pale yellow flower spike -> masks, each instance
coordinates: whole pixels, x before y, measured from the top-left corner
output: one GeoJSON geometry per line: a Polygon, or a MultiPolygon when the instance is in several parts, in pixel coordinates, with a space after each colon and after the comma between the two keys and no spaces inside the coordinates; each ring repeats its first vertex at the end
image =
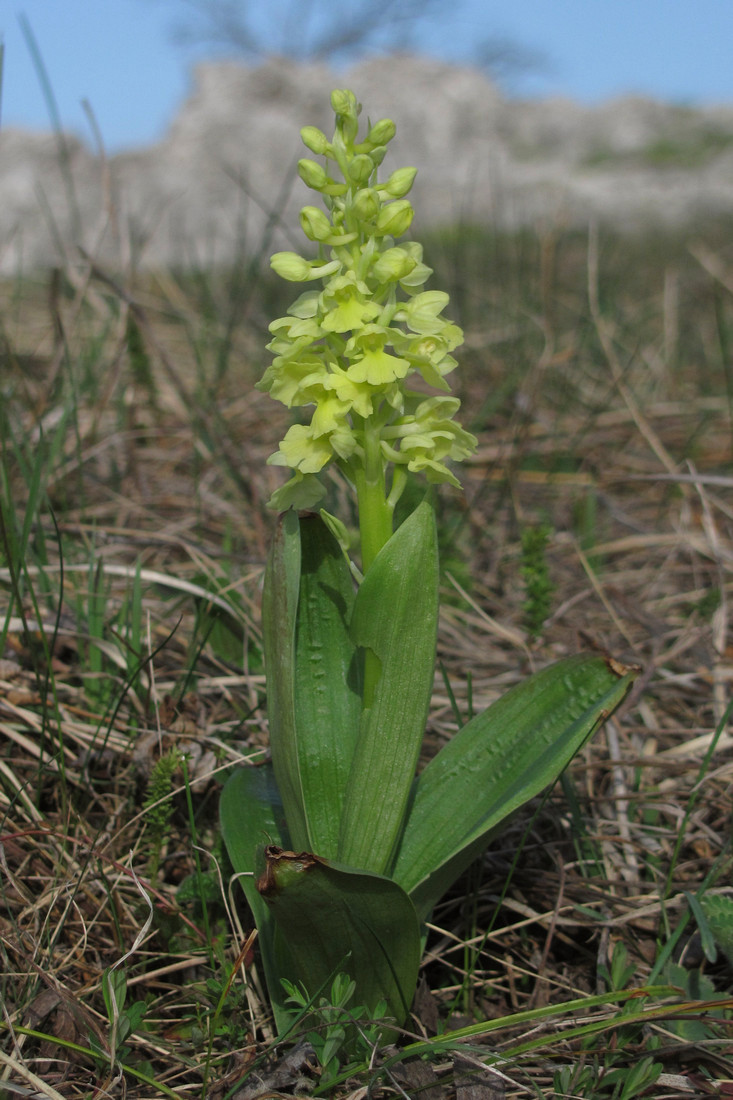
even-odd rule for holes
{"type": "Polygon", "coordinates": [[[427,398],[407,387],[411,375],[418,373],[433,390],[448,391],[445,376],[457,366],[451,353],[463,340],[462,330],[443,315],[450,299],[444,291],[423,289],[432,272],[423,262],[421,246],[417,242],[394,243],[411,225],[415,213],[407,196],[416,175],[415,168],[396,169],[381,183],[377,173],[396,128],[391,119],[380,120],[358,141],[360,106],[351,90],[336,90],[330,98],[337,119],[332,140],[312,125],[301,130],[302,141],[313,154],[325,158],[325,165],[305,157],[299,163],[300,178],[321,196],[326,210],[307,204],[300,213],[304,235],[317,245],[317,254],[308,259],[294,252],[277,252],[271,259],[271,268],[288,281],[320,283],[320,289],[306,290],[271,327],[273,360],[257,387],[289,407],[314,407],[311,423],[292,426],[269,462],[292,469],[293,478],[273,495],[269,505],[279,510],[315,508],[326,493],[317,476],[333,462],[357,488],[364,568],[391,534],[393,508],[405,484],[405,471],[424,474],[428,481],[460,484],[445,462],[462,460],[475,450],[477,440],[453,421],[460,403],[454,398],[427,398]],[[387,490],[387,467],[394,468],[387,490]]]}

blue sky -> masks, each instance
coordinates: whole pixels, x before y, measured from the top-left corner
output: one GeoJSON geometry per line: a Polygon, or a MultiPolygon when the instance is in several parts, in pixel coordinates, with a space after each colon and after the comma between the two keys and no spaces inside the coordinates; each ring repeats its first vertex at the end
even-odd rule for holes
{"type": "MultiPolygon", "coordinates": [[[[565,94],[588,104],[632,91],[688,105],[733,102],[733,0],[457,0],[445,4],[442,19],[422,30],[423,51],[451,61],[466,60],[475,41],[499,36],[544,57],[546,65],[535,71],[516,75],[506,84],[508,94],[530,96],[565,94]]],[[[108,152],[159,140],[188,90],[190,66],[207,52],[174,44],[170,25],[186,10],[185,0],[0,0],[0,29],[5,49],[0,117],[4,126],[23,126],[38,130],[49,129],[49,114],[18,17],[25,16],[37,41],[64,126],[92,140],[82,101],[91,104],[108,152]]],[[[252,7],[264,15],[276,0],[249,0],[252,7]]]]}

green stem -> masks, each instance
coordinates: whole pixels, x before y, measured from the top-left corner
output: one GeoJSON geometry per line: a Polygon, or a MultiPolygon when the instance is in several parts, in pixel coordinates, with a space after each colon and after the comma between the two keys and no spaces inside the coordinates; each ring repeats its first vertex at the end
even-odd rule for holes
{"type": "MultiPolygon", "coordinates": [[[[392,535],[393,506],[387,501],[385,485],[385,461],[381,452],[378,428],[371,426],[365,420],[363,429],[364,451],[364,466],[355,471],[361,547],[362,571],[365,576],[377,555],[392,535]]],[[[381,674],[381,664],[376,654],[367,649],[365,656],[363,694],[363,705],[365,709],[371,708],[377,683],[381,674]]]]}
{"type": "Polygon", "coordinates": [[[384,462],[380,447],[378,429],[373,428],[366,422],[364,428],[364,466],[355,472],[361,548],[362,571],[365,575],[379,552],[392,535],[392,509],[386,497],[384,462]]]}

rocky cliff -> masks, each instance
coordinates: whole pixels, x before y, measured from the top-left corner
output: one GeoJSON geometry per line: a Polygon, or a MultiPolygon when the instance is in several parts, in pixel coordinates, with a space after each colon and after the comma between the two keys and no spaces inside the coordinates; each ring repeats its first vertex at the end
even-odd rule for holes
{"type": "Polygon", "coordinates": [[[373,120],[387,115],[397,122],[397,136],[390,148],[391,168],[409,164],[420,169],[413,193],[419,225],[486,223],[508,228],[529,224],[582,225],[597,219],[631,230],[653,223],[670,226],[733,211],[733,106],[693,110],[630,97],[588,109],[568,100],[508,101],[482,73],[417,57],[380,57],[338,74],[323,66],[297,66],[277,58],[252,69],[232,63],[201,64],[195,71],[192,91],[164,140],[158,145],[104,160],[76,138],[9,131],[0,132],[0,274],[26,272],[78,254],[78,245],[108,265],[215,265],[255,252],[271,231],[264,248],[284,247],[309,193],[294,173],[300,155],[299,128],[307,123],[333,129],[328,97],[332,87],[352,87],[373,120]]]}

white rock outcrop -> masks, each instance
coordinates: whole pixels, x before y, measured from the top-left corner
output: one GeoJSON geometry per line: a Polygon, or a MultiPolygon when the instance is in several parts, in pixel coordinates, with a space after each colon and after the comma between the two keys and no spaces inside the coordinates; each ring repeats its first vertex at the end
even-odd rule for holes
{"type": "Polygon", "coordinates": [[[194,72],[193,89],[162,143],[103,161],[78,139],[5,130],[0,135],[0,274],[26,272],[78,256],[79,245],[108,266],[212,266],[285,246],[309,193],[294,173],[300,155],[299,128],[307,123],[332,130],[329,96],[332,87],[352,87],[373,120],[387,115],[397,122],[397,136],[390,148],[390,166],[414,165],[420,170],[413,192],[419,226],[462,222],[512,228],[529,224],[582,225],[595,218],[630,230],[653,223],[670,226],[733,211],[733,106],[694,111],[631,96],[590,109],[567,100],[508,101],[481,72],[417,57],[378,57],[339,74],[322,65],[300,66],[275,58],[255,68],[228,62],[199,65],[194,72]]]}

